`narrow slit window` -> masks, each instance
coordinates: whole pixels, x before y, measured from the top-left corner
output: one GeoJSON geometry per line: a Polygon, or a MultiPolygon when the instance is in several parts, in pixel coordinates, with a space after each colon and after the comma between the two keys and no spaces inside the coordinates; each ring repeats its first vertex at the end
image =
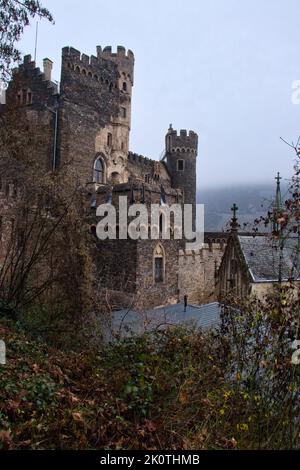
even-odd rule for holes
{"type": "Polygon", "coordinates": [[[180,159],[178,160],[177,161],[177,171],[184,171],[184,160],[180,159]]]}

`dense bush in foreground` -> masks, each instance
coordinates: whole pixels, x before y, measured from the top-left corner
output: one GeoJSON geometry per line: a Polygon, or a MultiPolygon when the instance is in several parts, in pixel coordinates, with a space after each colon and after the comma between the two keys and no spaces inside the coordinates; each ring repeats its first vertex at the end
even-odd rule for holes
{"type": "MultiPolygon", "coordinates": [[[[5,339],[7,350],[7,366],[1,366],[0,385],[0,447],[7,449],[47,449],[51,448],[68,449],[242,449],[264,448],[269,449],[297,448],[299,444],[299,366],[291,364],[291,350],[278,340],[286,335],[276,322],[284,323],[275,310],[269,320],[264,316],[263,307],[256,302],[247,307],[247,314],[237,315],[234,309],[227,312],[220,332],[205,334],[182,328],[157,332],[137,338],[126,339],[98,350],[79,352],[62,352],[30,338],[11,321],[2,317],[0,324],[0,338],[5,339]]],[[[280,313],[288,318],[288,311],[283,301],[280,313]]]]}

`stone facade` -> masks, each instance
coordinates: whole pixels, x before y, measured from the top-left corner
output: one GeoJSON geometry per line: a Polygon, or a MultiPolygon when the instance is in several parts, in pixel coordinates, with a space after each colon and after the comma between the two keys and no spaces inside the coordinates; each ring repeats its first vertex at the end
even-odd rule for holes
{"type": "Polygon", "coordinates": [[[130,119],[131,88],[133,84],[133,68],[134,58],[132,53],[128,51],[127,56],[124,48],[119,48],[116,54],[109,53],[107,49],[97,48],[97,57],[83,54],[73,48],[65,47],[62,51],[62,69],[61,73],[59,143],[60,151],[60,165],[71,161],[79,179],[82,184],[93,181],[93,166],[96,158],[101,155],[105,171],[105,182],[110,182],[113,173],[121,174],[122,182],[126,181],[124,172],[127,158],[129,141],[130,119]],[[124,108],[126,117],[122,117],[121,113],[124,108]],[[123,89],[123,83],[126,83],[126,90],[123,89]]]}
{"type": "Polygon", "coordinates": [[[34,144],[31,145],[32,158],[47,170],[52,169],[54,152],[54,131],[56,119],[56,108],[58,97],[57,88],[56,84],[46,79],[46,75],[39,69],[31,59],[30,55],[24,56],[24,62],[18,68],[13,71],[13,78],[8,87],[6,94],[6,105],[2,106],[1,113],[4,118],[6,113],[15,114],[16,124],[20,133],[24,132],[34,140],[34,144]]]}
{"type": "MultiPolygon", "coordinates": [[[[149,181],[149,183],[140,183],[139,170],[136,177],[132,177],[131,182],[116,184],[112,186],[102,185],[97,187],[91,186],[91,200],[95,201],[90,210],[91,219],[96,226],[97,220],[94,214],[95,207],[105,203],[109,199],[118,212],[119,204],[119,197],[126,197],[128,207],[133,203],[142,203],[146,205],[149,214],[148,225],[145,229],[149,235],[149,239],[145,240],[120,239],[112,240],[97,241],[96,259],[101,273],[99,277],[99,286],[110,291],[127,293],[127,298],[122,297],[127,306],[134,304],[136,308],[145,308],[178,301],[179,297],[178,285],[179,267],[179,252],[184,246],[184,240],[177,240],[173,238],[171,230],[171,240],[163,240],[161,236],[159,222],[157,226],[157,239],[150,239],[150,204],[160,205],[162,189],[158,181],[149,181]],[[163,263],[163,275],[160,282],[155,282],[155,252],[158,246],[162,253],[163,263]]],[[[176,203],[182,203],[182,195],[180,191],[173,188],[166,184],[163,192],[167,206],[176,203]]],[[[147,173],[151,166],[156,166],[138,157],[139,164],[145,165],[147,173]]],[[[117,228],[120,229],[119,220],[117,220],[117,228]]],[[[116,303],[114,299],[119,295],[113,297],[112,303],[116,303]]],[[[128,216],[128,223],[133,219],[128,216]]]]}
{"type": "Polygon", "coordinates": [[[181,250],[179,254],[179,297],[182,298],[186,294],[190,302],[196,303],[200,304],[217,300],[216,281],[217,283],[217,272],[224,254],[228,237],[228,233],[206,233],[202,249],[198,250],[181,250]]]}
{"type": "Polygon", "coordinates": [[[188,134],[186,130],[181,130],[179,134],[170,126],[170,127],[166,136],[166,159],[169,171],[170,170],[172,186],[181,188],[183,192],[185,204],[193,204],[193,215],[194,221],[193,228],[195,229],[196,210],[195,206],[196,202],[196,162],[198,143],[198,135],[191,130],[188,134]]]}
{"type": "MultiPolygon", "coordinates": [[[[195,227],[196,177],[196,161],[198,149],[198,137],[196,132],[183,130],[177,131],[170,126],[165,137],[165,154],[159,162],[134,153],[130,151],[131,101],[134,82],[134,54],[120,46],[113,53],[110,47],[98,47],[96,56],[88,56],[71,47],[63,47],[62,53],[60,90],[51,78],[52,61],[44,59],[44,72],[37,68],[30,56],[26,56],[22,65],[14,71],[13,79],[7,90],[7,105],[1,109],[4,114],[12,106],[16,106],[19,113],[26,117],[30,132],[41,137],[40,145],[36,145],[36,156],[47,170],[58,171],[65,166],[88,191],[87,210],[91,223],[91,234],[95,235],[96,219],[95,209],[100,204],[110,202],[118,209],[119,196],[127,196],[128,205],[138,202],[145,203],[149,208],[151,204],[193,204],[193,226],[195,227]]],[[[173,224],[171,240],[162,240],[159,226],[157,240],[99,240],[95,237],[94,252],[97,275],[97,288],[123,295],[123,303],[144,307],[161,305],[178,301],[185,295],[196,301],[214,299],[215,271],[223,254],[224,242],[207,238],[203,249],[198,252],[186,252],[184,240],[175,240],[173,224]]]]}

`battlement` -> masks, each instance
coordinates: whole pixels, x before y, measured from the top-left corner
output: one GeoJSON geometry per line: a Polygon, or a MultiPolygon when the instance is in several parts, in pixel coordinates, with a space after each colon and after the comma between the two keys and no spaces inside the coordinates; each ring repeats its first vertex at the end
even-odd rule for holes
{"type": "Polygon", "coordinates": [[[153,165],[154,161],[147,157],[131,152],[129,152],[128,157],[128,161],[136,164],[147,165],[153,165]]]}
{"type": "Polygon", "coordinates": [[[197,154],[198,144],[198,135],[193,131],[188,131],[183,129],[179,131],[173,130],[171,125],[166,136],[166,148],[168,153],[175,152],[188,152],[197,154]]]}
{"type": "Polygon", "coordinates": [[[206,252],[214,252],[219,251],[223,252],[224,250],[224,245],[220,242],[216,242],[211,244],[204,242],[201,247],[201,248],[194,250],[189,250],[185,249],[179,251],[179,256],[180,256],[187,260],[190,258],[188,257],[200,256],[202,259],[206,252]]]}
{"type": "Polygon", "coordinates": [[[19,66],[14,68],[12,72],[14,76],[15,75],[16,75],[25,71],[26,70],[30,70],[35,71],[36,75],[42,75],[42,73],[39,67],[36,67],[36,64],[34,60],[33,62],[30,54],[23,56],[23,63],[19,64],[19,66]]]}
{"type": "Polygon", "coordinates": [[[107,46],[102,49],[102,46],[97,46],[97,57],[103,59],[110,60],[117,64],[119,72],[124,74],[130,80],[133,86],[134,70],[134,54],[130,49],[126,50],[123,46],[117,46],[117,52],[112,52],[112,46],[107,46]]]}
{"type": "Polygon", "coordinates": [[[129,49],[126,52],[126,48],[122,46],[117,46],[117,50],[116,52],[112,52],[112,48],[111,46],[107,46],[103,48],[103,51],[101,46],[97,46],[97,53],[98,57],[104,57],[110,59],[115,59],[117,58],[122,59],[127,58],[130,62],[134,63],[134,56],[133,52],[129,49]]]}
{"type": "Polygon", "coordinates": [[[75,65],[86,72],[92,73],[92,70],[96,68],[104,70],[107,66],[108,63],[112,63],[116,65],[120,74],[123,73],[131,82],[133,85],[134,61],[134,56],[131,50],[126,51],[126,49],[122,46],[118,46],[117,52],[113,53],[110,46],[105,47],[102,51],[102,46],[97,46],[97,56],[84,54],[72,47],[67,46],[62,49],[62,59],[63,63],[68,63],[70,68],[75,65]]]}
{"type": "Polygon", "coordinates": [[[72,47],[67,46],[63,48],[62,49],[62,58],[63,62],[68,61],[72,64],[80,65],[84,67],[99,67],[103,65],[103,61],[94,55],[90,56],[84,53],[82,53],[76,49],[72,47]]]}
{"type": "MultiPolygon", "coordinates": [[[[13,69],[13,80],[19,75],[25,75],[33,77],[35,80],[39,80],[44,83],[44,86],[53,94],[57,93],[57,85],[51,81],[51,74],[46,74],[39,69],[36,65],[35,61],[33,61],[31,55],[29,54],[24,56],[23,61],[19,66],[13,69]],[[50,76],[50,81],[49,79],[50,76]]],[[[46,61],[53,63],[48,59],[44,59],[44,66],[46,61]]]]}
{"type": "Polygon", "coordinates": [[[66,72],[75,75],[84,79],[90,80],[93,85],[99,83],[103,86],[107,86],[110,91],[118,87],[117,81],[118,79],[118,75],[117,66],[112,61],[108,61],[104,59],[82,53],[76,49],[67,46],[62,49],[62,89],[64,89],[65,75],[66,72]]]}

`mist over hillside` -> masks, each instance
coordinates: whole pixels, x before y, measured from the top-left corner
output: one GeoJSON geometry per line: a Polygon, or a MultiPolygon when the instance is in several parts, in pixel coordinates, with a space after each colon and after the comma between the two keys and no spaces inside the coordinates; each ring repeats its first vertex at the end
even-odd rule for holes
{"type": "MultiPolygon", "coordinates": [[[[245,223],[249,223],[249,230],[255,219],[266,214],[270,208],[275,195],[275,184],[249,184],[229,187],[217,188],[204,188],[197,191],[197,202],[204,204],[205,218],[205,231],[226,231],[228,228],[228,223],[232,216],[231,208],[234,202],[238,207],[238,221],[241,226],[245,223]]],[[[281,185],[281,189],[283,200],[287,193],[288,185],[284,181],[281,185]]]]}

